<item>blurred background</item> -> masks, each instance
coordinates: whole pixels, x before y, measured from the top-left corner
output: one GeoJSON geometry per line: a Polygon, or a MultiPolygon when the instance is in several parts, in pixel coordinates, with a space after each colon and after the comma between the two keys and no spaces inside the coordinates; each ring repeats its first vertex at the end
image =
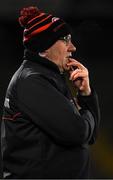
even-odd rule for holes
{"type": "MultiPolygon", "coordinates": [[[[99,136],[97,140],[95,145],[91,146],[91,178],[100,179],[108,179],[113,178],[113,117],[112,119],[113,112],[112,107],[113,109],[113,49],[113,2],[110,0],[68,0],[70,1],[62,0],[9,0],[5,1],[5,0],[0,2],[0,109],[0,117],[2,114],[2,108],[4,100],[6,89],[10,79],[13,74],[19,66],[22,61],[23,54],[22,35],[22,28],[19,26],[18,19],[19,12],[21,8],[31,5],[35,5],[49,13],[54,13],[54,15],[64,18],[71,26],[73,30],[73,42],[76,46],[77,50],[74,56],[86,66],[88,67],[92,84],[94,85],[99,96],[101,112],[101,123],[100,127],[99,136]]],[[[0,168],[1,170],[1,163],[0,168]]]]}

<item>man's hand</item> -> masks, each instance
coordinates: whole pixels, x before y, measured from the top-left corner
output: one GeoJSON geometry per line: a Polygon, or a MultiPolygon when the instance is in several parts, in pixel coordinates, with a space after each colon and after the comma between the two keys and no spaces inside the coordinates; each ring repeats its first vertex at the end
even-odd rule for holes
{"type": "Polygon", "coordinates": [[[77,87],[78,89],[79,90],[81,95],[89,95],[91,94],[91,90],[89,80],[89,76],[88,69],[81,64],[81,63],[74,59],[70,58],[69,60],[71,61],[68,63],[67,62],[67,66],[71,67],[70,68],[70,70],[72,66],[76,68],[76,69],[72,71],[71,69],[70,74],[70,80],[72,80],[74,85],[75,85],[76,89],[77,87]]]}

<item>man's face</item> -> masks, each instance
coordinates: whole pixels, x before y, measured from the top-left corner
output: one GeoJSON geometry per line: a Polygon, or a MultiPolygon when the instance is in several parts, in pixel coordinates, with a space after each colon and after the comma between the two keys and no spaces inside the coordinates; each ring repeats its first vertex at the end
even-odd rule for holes
{"type": "Polygon", "coordinates": [[[65,37],[60,39],[52,46],[47,50],[45,51],[46,53],[46,58],[47,58],[52,61],[58,66],[61,71],[65,70],[69,70],[68,69],[67,63],[69,62],[69,57],[73,56],[72,55],[72,52],[76,51],[76,49],[74,45],[72,44],[71,40],[71,36],[70,34],[66,36],[65,37]]]}

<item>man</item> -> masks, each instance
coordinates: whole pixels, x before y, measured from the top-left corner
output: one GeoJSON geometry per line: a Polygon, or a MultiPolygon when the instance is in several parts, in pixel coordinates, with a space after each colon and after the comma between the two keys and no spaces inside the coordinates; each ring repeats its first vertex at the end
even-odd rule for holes
{"type": "Polygon", "coordinates": [[[98,99],[95,91],[90,86],[88,71],[81,63],[72,58],[72,54],[76,49],[71,40],[71,33],[67,24],[61,19],[40,11],[35,7],[30,7],[22,9],[19,21],[24,28],[23,41],[25,48],[25,53],[23,62],[12,78],[7,90],[4,106],[4,111],[2,123],[2,140],[3,162],[3,170],[4,178],[8,178],[12,179],[19,178],[43,178],[47,179],[62,178],[88,178],[89,170],[89,145],[94,143],[96,138],[99,124],[99,114],[98,99]],[[73,98],[65,78],[65,72],[68,72],[70,80],[75,88],[78,92],[76,98],[73,98]]]}

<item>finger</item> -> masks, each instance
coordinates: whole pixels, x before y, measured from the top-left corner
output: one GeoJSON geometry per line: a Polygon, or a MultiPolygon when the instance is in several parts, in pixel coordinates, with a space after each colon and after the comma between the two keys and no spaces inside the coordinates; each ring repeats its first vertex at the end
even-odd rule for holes
{"type": "Polygon", "coordinates": [[[82,73],[77,72],[79,73],[77,73],[73,76],[72,76],[71,80],[73,81],[77,79],[78,78],[85,78],[86,77],[86,73],[82,72],[82,73]]]}
{"type": "Polygon", "coordinates": [[[79,62],[78,60],[77,62],[77,60],[73,58],[69,58],[70,63],[72,61],[80,63],[79,62]]]}
{"type": "Polygon", "coordinates": [[[67,63],[68,66],[75,66],[80,69],[86,69],[85,66],[82,65],[82,64],[75,60],[73,60],[67,63]]]}
{"type": "Polygon", "coordinates": [[[87,77],[88,76],[88,72],[86,71],[84,71],[80,69],[77,69],[73,71],[70,76],[71,79],[77,74],[82,77],[83,75],[83,77],[87,77]]]}
{"type": "Polygon", "coordinates": [[[75,74],[82,71],[79,69],[75,69],[77,70],[72,71],[70,76],[70,80],[75,74]]]}
{"type": "Polygon", "coordinates": [[[81,88],[82,80],[81,79],[77,79],[73,81],[74,85],[79,88],[80,86],[81,88]]]}

